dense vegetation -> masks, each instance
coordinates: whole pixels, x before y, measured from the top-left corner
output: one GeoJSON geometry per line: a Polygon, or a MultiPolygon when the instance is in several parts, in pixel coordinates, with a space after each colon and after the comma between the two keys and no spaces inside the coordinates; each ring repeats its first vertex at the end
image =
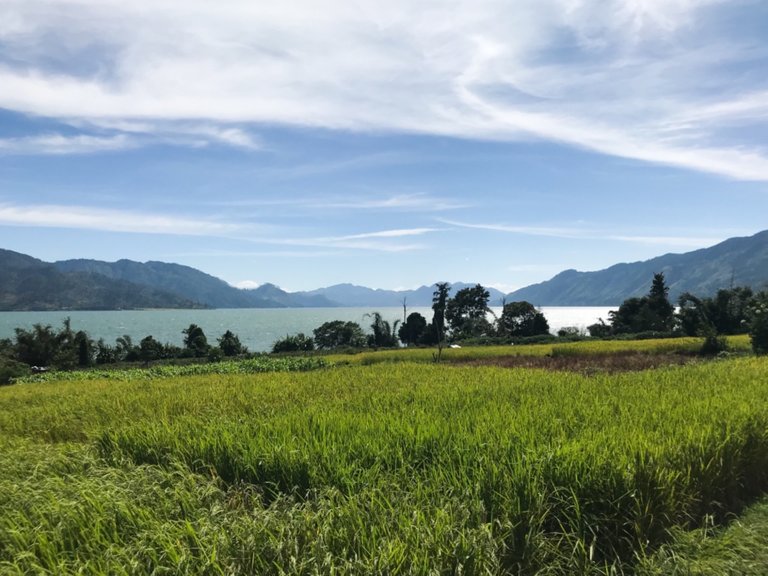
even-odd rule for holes
{"type": "MultiPolygon", "coordinates": [[[[708,526],[739,510],[768,487],[768,365],[765,358],[751,356],[649,371],[583,376],[574,373],[410,363],[344,367],[307,373],[215,374],[118,381],[104,378],[19,385],[0,389],[0,571],[7,573],[99,574],[200,573],[308,574],[315,573],[609,574],[626,572],[668,538],[669,528],[708,526]]],[[[634,344],[618,340],[542,346],[552,354],[602,355],[634,344]]],[[[675,339],[634,343],[651,354],[674,345],[675,339]]],[[[471,353],[466,347],[445,353],[471,353]]],[[[396,353],[420,355],[419,349],[396,353]]]]}

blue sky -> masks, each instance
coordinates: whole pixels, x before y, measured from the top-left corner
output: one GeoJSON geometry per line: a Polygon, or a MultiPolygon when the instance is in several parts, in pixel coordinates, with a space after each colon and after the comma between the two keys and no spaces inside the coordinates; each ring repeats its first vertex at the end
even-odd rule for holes
{"type": "Polygon", "coordinates": [[[768,227],[768,2],[759,0],[427,0],[423,2],[304,0],[283,3],[187,0],[0,0],[0,246],[49,261],[72,258],[159,260],[191,265],[241,287],[271,282],[293,291],[347,282],[383,288],[409,288],[441,280],[476,282],[508,290],[545,280],[564,269],[595,270],[617,263],[710,246],[728,237],[750,235],[768,227]]]}

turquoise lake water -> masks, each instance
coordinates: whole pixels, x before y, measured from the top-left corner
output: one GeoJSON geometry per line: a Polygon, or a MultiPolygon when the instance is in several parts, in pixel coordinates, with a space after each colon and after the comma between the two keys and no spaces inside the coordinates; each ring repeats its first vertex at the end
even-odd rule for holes
{"type": "MultiPolygon", "coordinates": [[[[107,343],[114,344],[115,339],[127,333],[136,343],[149,334],[159,341],[181,345],[183,340],[182,330],[194,323],[201,326],[212,345],[227,330],[233,331],[252,352],[268,351],[276,340],[290,334],[302,332],[311,335],[313,329],[328,321],[335,320],[354,321],[367,328],[371,321],[365,315],[377,310],[389,322],[403,318],[403,309],[398,308],[332,308],[262,309],[169,310],[107,311],[7,312],[0,312],[0,338],[13,338],[16,327],[28,329],[37,323],[60,328],[65,318],[70,317],[73,330],[85,330],[93,339],[103,338],[107,343]]],[[[608,320],[608,311],[616,307],[541,307],[553,333],[565,326],[584,328],[602,318],[608,320]]],[[[432,316],[432,309],[425,307],[408,308],[408,313],[419,312],[429,320],[432,316]]]]}

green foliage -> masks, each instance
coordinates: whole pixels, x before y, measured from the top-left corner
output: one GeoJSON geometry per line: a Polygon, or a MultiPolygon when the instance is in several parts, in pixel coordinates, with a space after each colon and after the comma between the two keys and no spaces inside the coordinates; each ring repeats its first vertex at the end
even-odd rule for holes
{"type": "Polygon", "coordinates": [[[139,359],[146,364],[164,357],[164,346],[152,336],[150,335],[142,339],[139,346],[139,359]]]}
{"type": "Polygon", "coordinates": [[[450,283],[444,282],[442,283],[436,283],[432,302],[433,318],[431,324],[431,336],[437,343],[441,343],[445,338],[446,330],[445,317],[447,304],[449,299],[450,287],[450,283]]]}
{"type": "Polygon", "coordinates": [[[229,330],[227,330],[218,340],[218,348],[220,349],[224,356],[229,357],[247,354],[248,351],[246,347],[242,345],[238,336],[229,330]]]}
{"type": "Polygon", "coordinates": [[[8,384],[15,380],[26,376],[30,374],[30,367],[27,365],[6,356],[0,355],[0,385],[8,384]]]}
{"type": "Polygon", "coordinates": [[[748,329],[749,308],[753,300],[753,293],[750,288],[736,287],[737,288],[719,290],[714,298],[699,298],[689,293],[685,293],[680,297],[678,304],[680,308],[677,317],[682,332],[687,335],[701,335],[713,330],[718,334],[737,334],[746,333],[748,329]]]}
{"type": "MultiPolygon", "coordinates": [[[[768,487],[768,395],[763,384],[768,366],[763,358],[752,357],[642,373],[588,377],[544,371],[406,364],[340,368],[307,374],[207,375],[120,382],[101,380],[0,388],[0,571],[9,573],[102,574],[517,574],[586,575],[634,573],[634,563],[667,539],[670,529],[722,521],[768,487]]],[[[626,345],[621,342],[586,342],[561,345],[589,350],[626,345]]]]}
{"type": "Polygon", "coordinates": [[[302,333],[295,335],[288,335],[284,338],[276,341],[272,347],[272,353],[304,352],[313,351],[315,348],[314,340],[302,333]]]}
{"type": "Polygon", "coordinates": [[[757,354],[768,354],[768,292],[761,292],[755,298],[749,312],[750,319],[749,326],[749,330],[753,351],[757,354]]]}
{"type": "Polygon", "coordinates": [[[611,335],[611,325],[605,323],[605,322],[601,317],[598,322],[588,326],[587,329],[591,337],[598,338],[605,338],[611,335]]]}
{"type": "Polygon", "coordinates": [[[315,347],[321,350],[330,350],[342,347],[363,348],[367,346],[367,339],[360,325],[350,321],[346,322],[337,320],[324,323],[319,327],[313,330],[315,347]]]}
{"type": "Polygon", "coordinates": [[[498,332],[502,335],[512,337],[526,337],[540,335],[545,335],[549,333],[549,325],[544,315],[540,312],[529,302],[522,301],[520,302],[513,302],[505,304],[498,322],[498,332]]]}
{"type": "Polygon", "coordinates": [[[451,330],[453,340],[489,335],[492,331],[492,326],[485,317],[490,311],[488,304],[490,294],[482,285],[478,284],[473,287],[460,289],[447,303],[445,311],[445,317],[451,330]]]}
{"type": "Polygon", "coordinates": [[[406,345],[411,345],[420,343],[427,328],[427,321],[419,312],[414,312],[409,314],[405,323],[401,325],[398,331],[398,336],[401,342],[406,345]]]}
{"type": "Polygon", "coordinates": [[[663,273],[656,273],[653,278],[652,285],[648,295],[641,298],[635,297],[627,299],[621,304],[618,310],[610,312],[612,328],[614,334],[649,332],[669,332],[673,329],[675,321],[674,308],[668,298],[668,290],[666,286],[663,273]]]}
{"type": "Polygon", "coordinates": [[[146,368],[114,369],[106,370],[102,369],[74,372],[59,372],[53,371],[17,378],[14,382],[21,383],[73,382],[88,381],[146,381],[193,376],[249,374],[271,372],[302,372],[321,369],[329,366],[328,360],[318,357],[301,357],[279,358],[261,356],[244,360],[227,360],[205,364],[169,365],[157,365],[146,368]]]}
{"type": "Polygon", "coordinates": [[[717,335],[713,330],[711,330],[704,334],[704,341],[700,350],[700,354],[704,356],[714,356],[723,352],[726,352],[728,348],[727,340],[725,337],[717,335]]]}
{"type": "Polygon", "coordinates": [[[370,326],[372,333],[367,339],[368,346],[374,348],[385,347],[383,348],[396,347],[398,344],[396,332],[400,320],[396,320],[393,325],[384,319],[379,312],[364,315],[373,319],[370,326]]]}
{"type": "Polygon", "coordinates": [[[15,328],[16,339],[16,343],[15,347],[18,360],[31,366],[49,366],[53,364],[54,359],[58,353],[58,336],[50,325],[35,324],[31,331],[20,328],[15,328]]]}
{"type": "Polygon", "coordinates": [[[193,323],[187,328],[181,331],[184,335],[184,349],[187,354],[194,357],[207,357],[209,350],[209,344],[202,328],[193,323]]]}

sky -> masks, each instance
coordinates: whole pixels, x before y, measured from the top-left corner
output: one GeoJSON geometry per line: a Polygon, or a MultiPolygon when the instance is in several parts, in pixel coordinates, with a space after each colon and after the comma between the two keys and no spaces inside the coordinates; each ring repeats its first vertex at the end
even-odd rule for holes
{"type": "Polygon", "coordinates": [[[49,261],[77,258],[174,262],[195,267],[242,288],[271,282],[289,291],[307,290],[344,282],[389,289],[411,288],[440,281],[478,282],[507,291],[546,280],[565,269],[591,270],[709,246],[730,237],[751,235],[768,227],[768,3],[763,0],[355,0],[288,0],[279,3],[244,0],[0,0],[0,246],[49,261]]]}

